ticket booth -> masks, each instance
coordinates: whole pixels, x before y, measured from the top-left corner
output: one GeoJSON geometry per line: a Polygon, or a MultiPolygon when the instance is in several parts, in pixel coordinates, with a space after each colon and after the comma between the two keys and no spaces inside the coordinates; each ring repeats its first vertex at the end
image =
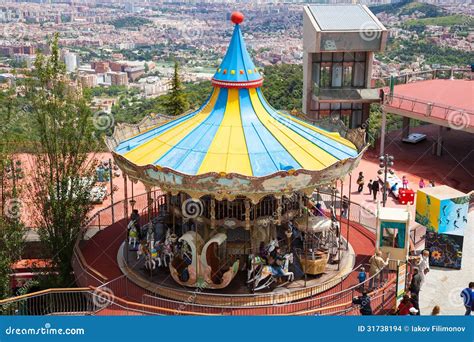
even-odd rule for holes
{"type": "Polygon", "coordinates": [[[377,213],[376,248],[383,252],[384,258],[389,254],[391,260],[396,260],[402,262],[406,262],[410,248],[409,239],[409,224],[410,216],[408,206],[406,209],[378,207],[377,213]]]}

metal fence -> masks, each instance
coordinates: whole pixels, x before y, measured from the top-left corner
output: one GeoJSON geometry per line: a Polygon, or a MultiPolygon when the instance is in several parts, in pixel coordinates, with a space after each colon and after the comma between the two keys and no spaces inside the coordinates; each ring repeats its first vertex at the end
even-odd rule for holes
{"type": "MultiPolygon", "coordinates": [[[[401,75],[397,75],[393,77],[394,83],[395,85],[399,84],[403,84],[421,81],[425,80],[440,79],[472,79],[473,74],[469,68],[451,68],[449,69],[436,69],[425,71],[414,72],[401,75]]],[[[388,77],[378,78],[374,78],[374,88],[389,86],[391,78],[389,75],[388,77]]]]}

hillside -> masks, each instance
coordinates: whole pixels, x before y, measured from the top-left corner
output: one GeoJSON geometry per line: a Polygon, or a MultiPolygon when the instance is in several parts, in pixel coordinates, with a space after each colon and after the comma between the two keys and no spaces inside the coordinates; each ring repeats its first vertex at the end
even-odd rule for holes
{"type": "Polygon", "coordinates": [[[384,12],[387,14],[395,15],[399,16],[406,15],[408,16],[418,12],[422,17],[427,18],[432,18],[447,15],[446,11],[440,7],[433,5],[424,3],[420,3],[412,0],[407,0],[399,3],[393,4],[389,4],[373,6],[370,6],[371,11],[375,14],[378,14],[384,12]]]}
{"type": "Polygon", "coordinates": [[[404,25],[411,26],[416,26],[420,25],[425,26],[429,25],[442,26],[456,26],[454,25],[463,26],[470,27],[470,28],[474,27],[474,21],[472,17],[465,15],[461,15],[452,15],[436,17],[424,18],[407,20],[404,25]]]}

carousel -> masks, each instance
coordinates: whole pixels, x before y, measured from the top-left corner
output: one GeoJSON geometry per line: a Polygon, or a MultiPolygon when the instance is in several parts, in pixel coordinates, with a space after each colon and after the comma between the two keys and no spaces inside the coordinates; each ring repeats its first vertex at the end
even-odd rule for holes
{"type": "Polygon", "coordinates": [[[341,123],[328,119],[317,126],[295,116],[275,110],[266,100],[262,91],[263,77],[250,58],[241,32],[242,14],[235,11],[230,18],[235,25],[232,37],[225,56],[212,79],[213,89],[207,100],[198,110],[178,116],[155,115],[146,118],[138,125],[119,124],[106,142],[117,164],[129,179],[141,182],[150,190],[158,187],[166,196],[157,213],[147,217],[148,223],[138,224],[138,217],[130,219],[126,249],[136,251],[136,257],[128,258],[129,263],[142,260],[146,269],[170,278],[177,288],[200,288],[205,291],[250,293],[271,290],[272,286],[288,285],[304,274],[315,275],[324,273],[329,264],[339,262],[335,252],[339,250],[340,234],[336,216],[310,209],[315,190],[333,186],[336,181],[341,180],[357,166],[366,148],[365,133],[362,129],[345,129],[341,123]]]}

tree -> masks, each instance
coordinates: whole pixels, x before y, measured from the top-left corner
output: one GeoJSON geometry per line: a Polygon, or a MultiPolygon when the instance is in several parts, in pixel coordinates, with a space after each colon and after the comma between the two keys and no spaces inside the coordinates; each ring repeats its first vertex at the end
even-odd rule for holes
{"type": "Polygon", "coordinates": [[[167,115],[177,115],[181,114],[188,109],[189,105],[187,101],[186,97],[183,91],[183,88],[179,74],[179,67],[178,62],[175,61],[174,68],[174,73],[171,84],[171,89],[169,93],[169,98],[165,106],[167,111],[167,115]]]}
{"type": "Polygon", "coordinates": [[[0,129],[0,227],[0,299],[8,297],[12,294],[10,287],[10,275],[12,272],[12,264],[20,259],[25,243],[24,236],[25,230],[24,226],[21,222],[21,202],[19,198],[20,186],[18,183],[20,176],[16,163],[12,157],[12,146],[11,137],[12,128],[19,119],[20,116],[14,91],[4,93],[0,92],[0,119],[3,125],[0,129]]]}
{"type": "Polygon", "coordinates": [[[34,156],[35,171],[32,175],[31,194],[32,203],[31,208],[36,210],[36,224],[43,247],[51,261],[53,269],[58,273],[53,279],[52,285],[71,286],[73,282],[71,262],[75,241],[91,209],[91,204],[89,198],[95,174],[95,158],[89,152],[97,150],[98,142],[94,134],[94,125],[99,129],[105,128],[100,126],[83,96],[79,87],[67,78],[64,65],[60,59],[57,34],[51,42],[51,57],[38,54],[35,64],[35,72],[27,91],[31,105],[31,115],[38,138],[36,145],[37,152],[34,156]]]}

